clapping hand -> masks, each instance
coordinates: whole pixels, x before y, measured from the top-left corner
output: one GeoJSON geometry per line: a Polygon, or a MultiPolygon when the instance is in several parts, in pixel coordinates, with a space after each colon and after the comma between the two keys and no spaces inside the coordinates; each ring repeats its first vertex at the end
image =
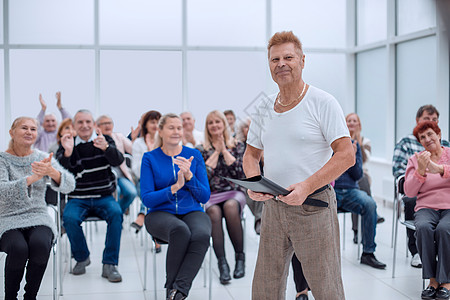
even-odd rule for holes
{"type": "Polygon", "coordinates": [[[420,153],[415,153],[415,155],[417,159],[418,164],[418,168],[417,170],[420,175],[424,176],[427,170],[429,164],[431,160],[431,153],[427,151],[424,151],[420,153]]]}
{"type": "Polygon", "coordinates": [[[55,96],[57,100],[57,106],[60,111],[62,108],[61,97],[61,93],[59,90],[55,95],[55,96]]]}
{"type": "Polygon", "coordinates": [[[50,153],[49,157],[45,158],[44,159],[40,161],[36,161],[31,164],[32,168],[32,172],[40,178],[45,177],[43,176],[50,175],[54,170],[54,169],[51,164],[51,160],[53,156],[53,153],[50,153]]]}
{"type": "Polygon", "coordinates": [[[221,135],[217,140],[217,141],[212,143],[212,144],[214,148],[217,152],[221,153],[226,150],[226,147],[223,135],[221,135]]]}
{"type": "Polygon", "coordinates": [[[100,128],[96,128],[97,137],[95,138],[93,142],[93,146],[100,149],[104,151],[108,148],[109,145],[104,136],[103,136],[100,128]]]}
{"type": "Polygon", "coordinates": [[[444,174],[444,169],[443,165],[440,165],[436,163],[431,160],[430,161],[426,170],[428,173],[437,174],[444,174]]]}
{"type": "Polygon", "coordinates": [[[131,138],[133,142],[139,135],[141,131],[141,127],[140,122],[136,128],[135,130],[132,125],[131,128],[131,138]]]}
{"type": "Polygon", "coordinates": [[[74,146],[74,141],[72,133],[66,133],[61,137],[61,141],[60,142],[64,149],[65,149],[65,153],[63,154],[67,157],[70,157],[72,154],[74,146]]]}
{"type": "Polygon", "coordinates": [[[355,139],[352,143],[352,144],[354,151],[355,155],[357,152],[357,142],[355,139]]]}
{"type": "Polygon", "coordinates": [[[39,99],[41,106],[42,110],[45,111],[47,106],[42,96],[42,94],[39,94],[39,99]]]}
{"type": "Polygon", "coordinates": [[[183,157],[179,156],[175,158],[174,159],[173,161],[180,169],[185,178],[185,180],[189,181],[192,177],[193,175],[190,169],[192,160],[195,158],[192,156],[188,159],[187,159],[183,157]]]}

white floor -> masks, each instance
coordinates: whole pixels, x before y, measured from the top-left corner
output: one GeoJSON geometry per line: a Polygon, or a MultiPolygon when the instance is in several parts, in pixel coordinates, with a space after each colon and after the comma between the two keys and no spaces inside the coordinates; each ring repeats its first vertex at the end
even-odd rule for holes
{"type": "MultiPolygon", "coordinates": [[[[357,258],[357,247],[352,242],[351,220],[348,214],[346,218],[346,225],[345,250],[342,250],[342,271],[346,296],[347,300],[412,299],[420,299],[420,293],[422,289],[421,270],[410,267],[410,257],[406,257],[405,229],[400,226],[399,231],[396,272],[396,278],[392,278],[392,266],[393,248],[391,248],[392,210],[379,204],[378,212],[387,219],[383,224],[378,225],[376,238],[377,246],[376,256],[381,261],[388,264],[387,270],[378,270],[360,264],[357,258]]],[[[98,222],[98,231],[93,227],[92,241],[87,240],[91,253],[91,264],[87,269],[87,273],[80,276],[75,276],[68,273],[68,263],[63,261],[63,294],[59,299],[68,300],[82,299],[89,300],[155,299],[153,284],[153,268],[152,253],[149,253],[148,275],[147,290],[143,292],[144,248],[141,244],[141,235],[136,235],[128,226],[133,219],[129,218],[124,221],[124,228],[122,235],[119,269],[124,281],[120,283],[110,283],[105,279],[101,277],[101,260],[106,226],[106,222],[98,222]]],[[[257,253],[259,238],[253,230],[253,217],[246,207],[247,224],[246,235],[246,277],[237,280],[233,279],[229,285],[223,287],[218,280],[218,273],[215,256],[213,256],[212,300],[251,299],[251,284],[257,253]]],[[[157,255],[157,299],[165,299],[164,281],[165,277],[165,256],[166,246],[163,246],[163,252],[157,255]]],[[[203,287],[204,274],[201,270],[195,280],[188,299],[197,300],[208,299],[208,288],[203,287]]],[[[52,264],[50,260],[42,285],[38,299],[47,300],[52,299],[52,264]]],[[[295,299],[295,288],[290,274],[286,294],[286,299],[295,299]]],[[[234,268],[233,251],[231,245],[227,240],[227,255],[230,267],[234,268]]],[[[0,286],[2,293],[0,299],[3,299],[3,290],[4,278],[1,270],[0,286]]],[[[3,271],[5,253],[0,253],[0,266],[3,271]]],[[[340,224],[343,225],[343,215],[340,215],[340,224]]],[[[65,238],[60,244],[65,247],[65,238]]],[[[309,298],[314,299],[310,292],[309,298]]]]}

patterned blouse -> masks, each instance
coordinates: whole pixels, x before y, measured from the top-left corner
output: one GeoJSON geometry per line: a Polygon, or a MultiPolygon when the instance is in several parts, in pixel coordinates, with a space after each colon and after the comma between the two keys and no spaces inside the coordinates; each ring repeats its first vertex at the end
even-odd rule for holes
{"type": "MultiPolygon", "coordinates": [[[[224,158],[222,154],[220,154],[218,160],[216,168],[212,168],[208,166],[206,166],[208,178],[210,186],[211,192],[214,193],[235,190],[241,190],[240,187],[220,177],[227,177],[239,179],[245,177],[243,170],[242,163],[243,159],[243,155],[245,151],[245,146],[242,142],[238,142],[236,146],[232,149],[227,148],[227,151],[231,153],[236,159],[231,165],[227,166],[224,158]]],[[[200,145],[196,148],[198,148],[202,154],[203,158],[206,162],[209,158],[215,151],[214,147],[207,151],[202,147],[204,146],[200,145]]]]}

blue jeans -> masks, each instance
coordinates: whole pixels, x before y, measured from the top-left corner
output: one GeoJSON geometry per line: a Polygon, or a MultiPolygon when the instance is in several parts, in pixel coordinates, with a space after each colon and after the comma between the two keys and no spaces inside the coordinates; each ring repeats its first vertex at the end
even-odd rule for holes
{"type": "Polygon", "coordinates": [[[376,210],[377,206],[373,198],[365,192],[358,189],[335,189],[337,202],[337,207],[362,216],[362,236],[363,252],[368,253],[374,253],[376,246],[375,240],[377,216],[376,210]]]}
{"type": "Polygon", "coordinates": [[[81,199],[75,198],[69,199],[64,211],[63,216],[64,226],[70,242],[73,255],[76,261],[79,262],[86,260],[89,256],[89,252],[84,234],[81,225],[88,215],[96,215],[104,220],[108,223],[102,262],[104,264],[118,265],[118,261],[123,218],[122,211],[119,205],[115,200],[113,196],[105,196],[100,198],[95,198],[81,199]]]}
{"type": "Polygon", "coordinates": [[[118,179],[118,183],[117,190],[119,197],[119,198],[118,202],[122,210],[122,213],[126,212],[125,211],[131,204],[137,195],[137,191],[135,185],[128,179],[124,177],[118,179]]]}

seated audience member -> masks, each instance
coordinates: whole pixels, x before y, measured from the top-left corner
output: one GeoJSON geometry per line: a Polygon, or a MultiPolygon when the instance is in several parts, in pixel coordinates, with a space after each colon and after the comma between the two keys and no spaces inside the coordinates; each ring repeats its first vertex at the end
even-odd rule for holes
{"type": "Polygon", "coordinates": [[[353,141],[353,145],[356,155],[356,160],[355,164],[339,177],[335,182],[334,188],[336,193],[337,207],[361,215],[362,219],[362,237],[363,251],[360,262],[361,264],[365,264],[378,269],[384,269],[387,265],[377,260],[374,254],[376,246],[375,240],[377,220],[377,205],[373,198],[364,191],[360,190],[357,183],[363,174],[362,165],[362,157],[360,145],[355,141],[353,141]]]}
{"type": "MultiPolygon", "coordinates": [[[[371,143],[369,139],[362,136],[361,133],[362,128],[361,123],[359,116],[355,113],[351,113],[346,116],[346,122],[352,139],[358,142],[361,148],[362,159],[363,165],[363,176],[358,182],[359,189],[363,190],[371,197],[371,179],[366,165],[370,158],[371,154],[371,143]]],[[[353,242],[356,244],[358,241],[358,214],[352,213],[352,228],[354,235],[353,242]]],[[[377,215],[377,224],[384,222],[384,218],[377,215]]]]}
{"type": "Polygon", "coordinates": [[[236,127],[236,116],[233,110],[226,110],[225,109],[224,114],[226,118],[229,129],[231,133],[232,137],[235,137],[237,132],[236,127]]]}
{"type": "MultiPolygon", "coordinates": [[[[138,195],[140,195],[140,186],[141,164],[142,158],[145,153],[154,149],[154,145],[156,140],[156,136],[158,125],[159,119],[161,118],[161,114],[157,111],[151,110],[146,113],[142,116],[140,121],[141,127],[140,137],[136,138],[133,143],[132,148],[132,171],[135,179],[136,185],[138,191],[138,195]]],[[[146,213],[146,208],[141,202],[141,207],[136,220],[131,224],[131,227],[135,228],[137,234],[144,224],[145,217],[146,213]]],[[[160,252],[161,250],[159,246],[157,246],[157,252],[160,252]]]]}
{"type": "Polygon", "coordinates": [[[76,136],[76,133],[73,127],[73,123],[71,118],[65,118],[60,124],[57,131],[56,138],[56,143],[53,144],[48,150],[49,153],[53,153],[56,154],[58,149],[61,144],[61,139],[63,135],[67,133],[71,133],[74,136],[76,136]]]}
{"type": "MultiPolygon", "coordinates": [[[[412,133],[399,141],[394,148],[392,172],[396,180],[405,174],[406,169],[409,158],[417,152],[423,151],[424,149],[420,142],[416,138],[412,133]]],[[[423,121],[433,121],[437,123],[439,122],[439,111],[432,105],[424,105],[419,108],[416,115],[416,124],[417,124],[423,121]]],[[[408,248],[412,256],[411,263],[411,267],[421,268],[422,264],[418,252],[416,244],[415,231],[408,228],[406,228],[408,240],[408,248]]],[[[416,203],[416,197],[409,198],[411,197],[404,196],[403,199],[404,204],[405,220],[414,220],[414,210],[416,203]]],[[[441,145],[449,148],[450,144],[448,141],[441,139],[441,145]]]]}
{"type": "MultiPolygon", "coordinates": [[[[57,128],[58,126],[56,116],[53,114],[45,114],[47,106],[41,94],[40,93],[39,99],[41,106],[41,110],[38,115],[37,118],[40,124],[39,123],[38,135],[34,147],[35,148],[45,152],[49,152],[49,147],[53,145],[57,141],[56,134],[57,128]]],[[[62,119],[71,118],[70,114],[62,107],[61,98],[61,91],[56,93],[58,111],[60,111],[62,119]]]]}
{"type": "MultiPolygon", "coordinates": [[[[119,167],[112,168],[116,171],[117,176],[119,201],[118,201],[123,213],[125,212],[134,200],[137,195],[137,191],[132,179],[131,172],[124,161],[119,167]]],[[[110,116],[102,115],[97,120],[97,125],[100,129],[103,135],[107,135],[113,138],[117,149],[123,154],[125,154],[125,152],[132,153],[132,142],[122,134],[117,132],[113,132],[114,127],[114,123],[110,116]]]]}
{"type": "Polygon", "coordinates": [[[57,238],[57,231],[55,223],[48,213],[45,200],[45,195],[47,187],[47,182],[51,182],[51,189],[65,193],[71,192],[75,186],[75,179],[71,174],[62,168],[56,160],[52,158],[53,154],[45,153],[37,149],[33,150],[32,145],[36,141],[38,126],[36,119],[21,116],[14,121],[9,132],[12,138],[6,151],[0,153],[0,251],[6,253],[4,280],[4,300],[16,299],[26,267],[26,279],[24,299],[36,299],[47,264],[53,240],[57,238]]]}
{"type": "Polygon", "coordinates": [[[152,151],[144,154],[141,167],[141,195],[143,203],[150,209],[145,219],[146,230],[156,239],[168,242],[168,246],[166,262],[166,279],[167,299],[184,299],[188,296],[192,283],[202,264],[205,255],[209,247],[209,242],[211,234],[211,222],[201,206],[209,200],[210,192],[205,166],[201,153],[196,149],[191,149],[180,144],[183,133],[182,119],[174,114],[168,114],[161,117],[158,128],[159,140],[152,151]]]}
{"type": "Polygon", "coordinates": [[[413,132],[414,135],[424,148],[424,151],[416,153],[409,158],[406,170],[404,188],[407,197],[417,197],[415,208],[414,221],[416,228],[416,243],[422,262],[422,275],[424,279],[429,279],[429,286],[422,292],[421,299],[450,299],[450,261],[449,257],[450,239],[450,148],[441,146],[441,131],[436,122],[430,121],[425,121],[417,124],[413,132]]]}
{"type": "Polygon", "coordinates": [[[95,132],[95,123],[91,112],[87,110],[80,110],[74,116],[74,128],[78,136],[74,137],[70,134],[65,134],[61,140],[61,146],[57,153],[57,160],[76,177],[76,188],[69,196],[69,200],[64,210],[63,216],[64,226],[69,239],[73,256],[77,262],[72,271],[73,275],[80,275],[86,272],[86,268],[90,263],[90,254],[82,228],[81,224],[88,216],[93,214],[105,220],[108,224],[102,262],[103,264],[102,277],[106,278],[111,282],[120,282],[122,278],[117,269],[119,255],[123,216],[120,206],[112,195],[116,188],[114,175],[111,167],[120,166],[125,159],[115,146],[114,140],[108,136],[103,136],[98,128],[95,132]]]}
{"type": "MultiPolygon", "coordinates": [[[[250,209],[255,218],[254,225],[255,232],[259,235],[260,234],[262,210],[264,202],[260,201],[255,201],[250,198],[246,191],[245,193],[246,199],[246,203],[250,209]]],[[[247,139],[248,132],[251,120],[249,117],[248,119],[240,123],[238,127],[236,135],[236,139],[244,144],[244,152],[247,145],[246,143],[247,139]]],[[[262,159],[260,163],[260,169],[262,175],[263,171],[262,159]]]]}
{"type": "Polygon", "coordinates": [[[222,177],[240,178],[244,177],[242,166],[242,162],[244,151],[244,144],[231,137],[227,126],[227,122],[224,114],[216,110],[209,113],[206,118],[205,135],[204,143],[199,147],[205,161],[211,192],[210,200],[205,204],[206,212],[211,219],[212,225],[212,229],[213,247],[217,258],[220,275],[220,282],[225,285],[231,280],[230,269],[225,256],[224,235],[222,224],[222,219],[224,216],[226,223],[228,232],[235,251],[235,258],[236,262],[233,277],[236,278],[242,278],[245,274],[245,255],[243,251],[243,230],[241,222],[241,215],[245,205],[246,199],[244,192],[237,186],[231,183],[222,177]]]}
{"type": "Polygon", "coordinates": [[[203,142],[204,133],[200,131],[195,128],[195,119],[192,114],[193,113],[188,112],[184,112],[179,115],[182,119],[183,123],[183,136],[182,141],[183,145],[189,147],[194,148],[199,145],[203,142]]]}

